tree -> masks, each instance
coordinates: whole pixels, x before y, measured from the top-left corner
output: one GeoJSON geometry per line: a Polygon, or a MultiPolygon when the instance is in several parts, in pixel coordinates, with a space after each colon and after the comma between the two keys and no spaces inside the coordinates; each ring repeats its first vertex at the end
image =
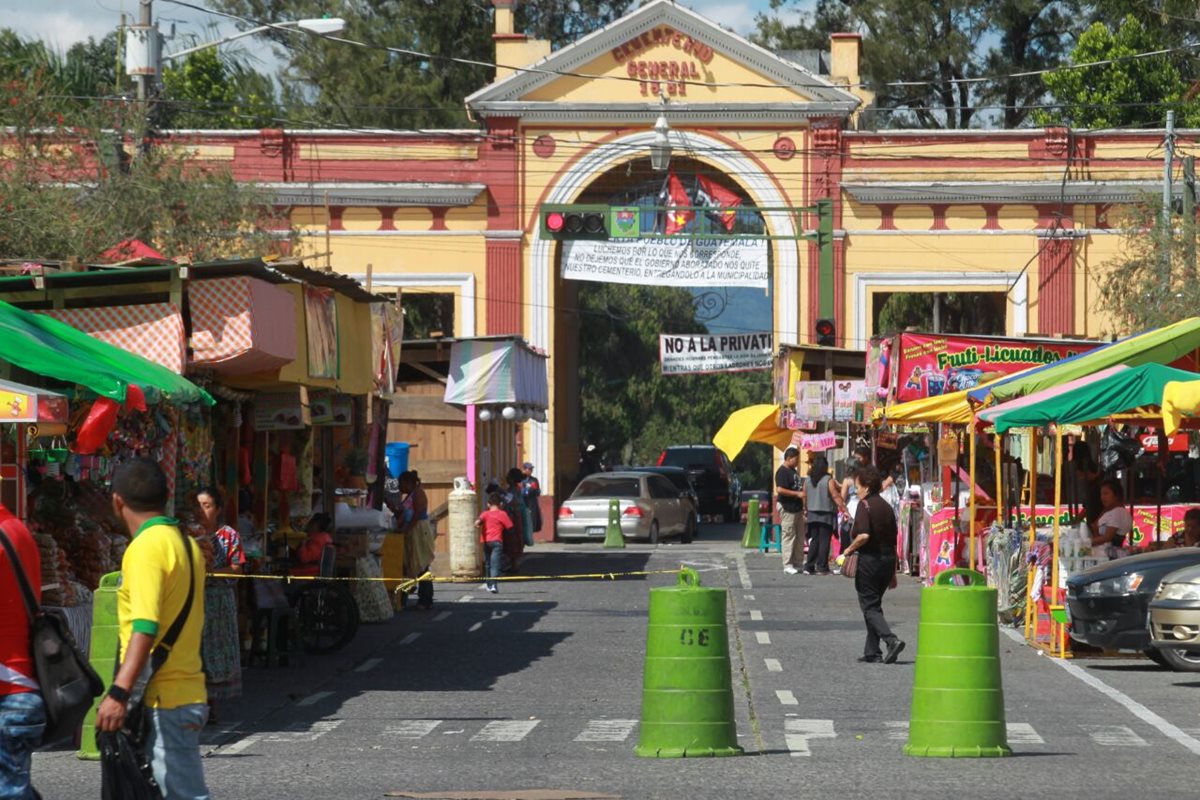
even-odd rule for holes
{"type": "Polygon", "coordinates": [[[273,126],[280,113],[275,97],[275,87],[272,79],[253,70],[237,57],[220,54],[216,47],[191,53],[180,64],[165,67],[163,71],[163,93],[157,104],[159,111],[156,121],[159,128],[260,128],[273,126]]]}
{"type": "Polygon", "coordinates": [[[1162,225],[1162,205],[1158,197],[1147,197],[1142,203],[1128,207],[1120,223],[1122,228],[1137,233],[1122,237],[1120,255],[1102,266],[1099,278],[1099,308],[1112,316],[1113,329],[1107,332],[1120,335],[1170,324],[1195,315],[1200,302],[1200,272],[1197,268],[1197,233],[1195,220],[1173,219],[1169,229],[1162,225]]]}
{"type": "Polygon", "coordinates": [[[1164,42],[1137,17],[1128,14],[1114,32],[1103,22],[1095,22],[1083,33],[1071,54],[1071,63],[1078,64],[1112,60],[1118,61],[1102,66],[1066,69],[1046,74],[1042,77],[1045,87],[1062,107],[1039,115],[1039,120],[1046,124],[1057,124],[1085,128],[1139,127],[1148,124],[1161,125],[1169,108],[1176,109],[1177,124],[1190,127],[1200,123],[1200,109],[1193,103],[1181,102],[1188,87],[1170,54],[1137,59],[1130,56],[1164,49],[1164,42]]]}
{"type": "Polygon", "coordinates": [[[926,331],[963,334],[1002,335],[1007,328],[1003,304],[998,304],[993,295],[985,293],[940,293],[897,292],[889,296],[880,311],[877,324],[877,332],[886,335],[894,334],[910,328],[926,331]],[[938,323],[935,327],[934,312],[935,298],[938,305],[938,323]]]}
{"type": "Polygon", "coordinates": [[[967,128],[998,117],[1010,128],[1024,123],[1029,113],[1027,106],[1041,96],[1043,89],[1035,78],[1010,78],[982,81],[978,78],[1039,69],[1059,62],[1079,17],[1077,0],[1002,0],[983,4],[970,0],[930,0],[921,4],[902,0],[819,0],[812,14],[802,14],[798,24],[784,23],[780,11],[803,9],[807,4],[798,0],[773,0],[771,15],[759,15],[756,39],[769,46],[827,48],[828,34],[839,30],[865,33],[863,74],[869,88],[877,93],[876,107],[885,113],[877,115],[883,125],[895,127],[967,128]],[[1003,105],[1002,114],[980,115],[980,106],[991,103],[1003,105]]]}
{"type": "Polygon", "coordinates": [[[516,5],[516,28],[535,38],[549,40],[555,49],[562,47],[621,17],[635,4],[634,0],[575,0],[569,3],[558,0],[527,0],[516,5]]]}
{"type": "Polygon", "coordinates": [[[0,171],[0,257],[37,260],[75,258],[92,262],[110,247],[130,238],[140,239],[167,254],[199,261],[225,257],[266,255],[286,244],[272,231],[286,225],[276,217],[268,197],[256,187],[236,181],[226,167],[198,166],[185,149],[164,141],[134,156],[135,143],[116,131],[135,130],[137,105],[121,100],[98,101],[88,108],[72,110],[72,120],[66,120],[59,97],[41,73],[33,72],[28,78],[0,84],[0,125],[6,126],[4,148],[9,155],[0,171]]]}

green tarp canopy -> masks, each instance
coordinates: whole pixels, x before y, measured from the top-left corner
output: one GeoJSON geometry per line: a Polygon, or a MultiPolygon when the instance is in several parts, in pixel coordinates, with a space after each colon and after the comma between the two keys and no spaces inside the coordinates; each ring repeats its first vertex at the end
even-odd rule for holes
{"type": "MultiPolygon", "coordinates": [[[[1096,373],[1116,365],[1135,367],[1147,364],[1170,364],[1200,348],[1200,317],[1192,317],[1170,325],[1126,338],[1042,367],[1034,368],[970,391],[969,397],[975,404],[988,405],[1001,403],[1096,373]]],[[[1161,397],[1153,402],[1161,402],[1161,397]]]]}
{"type": "Polygon", "coordinates": [[[83,386],[100,396],[124,402],[129,384],[139,386],[150,400],[159,392],[168,400],[178,404],[214,401],[208,393],[183,377],[160,365],[101,341],[66,324],[44,315],[34,314],[0,301],[0,359],[32,373],[83,386]]]}
{"type": "Polygon", "coordinates": [[[1200,377],[1195,373],[1158,364],[1146,364],[1130,368],[1118,367],[1105,370],[1090,379],[1086,378],[1039,392],[987,409],[979,414],[980,421],[993,423],[998,434],[1016,428],[1040,427],[1051,423],[1074,424],[1089,422],[1160,405],[1165,387],[1169,382],[1194,380],[1200,377]]]}

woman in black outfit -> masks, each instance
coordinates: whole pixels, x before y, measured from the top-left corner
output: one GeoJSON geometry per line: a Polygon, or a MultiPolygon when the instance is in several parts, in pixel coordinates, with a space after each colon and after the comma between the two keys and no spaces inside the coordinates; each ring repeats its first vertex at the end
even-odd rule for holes
{"type": "Polygon", "coordinates": [[[845,554],[858,553],[858,566],[854,581],[867,630],[864,654],[858,661],[866,663],[894,663],[905,645],[890,629],[882,611],[882,598],[895,576],[897,557],[896,553],[897,525],[892,506],[878,496],[882,486],[881,474],[872,465],[858,467],[852,477],[855,481],[859,502],[852,531],[853,539],[845,554]],[[881,653],[880,642],[886,645],[886,653],[881,653]]]}

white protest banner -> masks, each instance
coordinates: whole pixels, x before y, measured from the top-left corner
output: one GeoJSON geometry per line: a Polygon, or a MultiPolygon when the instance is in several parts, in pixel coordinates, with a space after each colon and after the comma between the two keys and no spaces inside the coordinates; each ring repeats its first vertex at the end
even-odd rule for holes
{"type": "Polygon", "coordinates": [[[766,288],[769,284],[767,241],[760,239],[626,239],[603,240],[567,240],[563,242],[562,276],[567,279],[627,284],[683,287],[730,286],[766,288]]]}
{"type": "Polygon", "coordinates": [[[716,335],[700,334],[674,335],[660,334],[660,358],[662,375],[680,374],[764,370],[772,368],[773,338],[771,332],[754,332],[741,334],[716,335]]]}

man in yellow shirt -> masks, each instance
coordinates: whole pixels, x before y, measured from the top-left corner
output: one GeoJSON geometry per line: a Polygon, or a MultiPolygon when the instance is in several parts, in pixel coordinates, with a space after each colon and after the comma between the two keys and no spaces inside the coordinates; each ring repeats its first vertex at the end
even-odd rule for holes
{"type": "Polygon", "coordinates": [[[149,725],[145,748],[165,800],[208,800],[200,752],[200,734],[207,717],[207,698],[201,658],[201,645],[204,616],[204,559],[197,544],[178,529],[177,522],[164,515],[169,496],[168,481],[158,464],[148,459],[137,459],[118,466],[112,484],[114,511],[134,537],[122,560],[122,580],[117,596],[121,663],[107,695],[97,712],[97,729],[111,732],[121,729],[133,689],[149,665],[156,666],[145,688],[144,701],[149,725]],[[184,619],[173,648],[159,645],[180,618],[184,619]]]}

